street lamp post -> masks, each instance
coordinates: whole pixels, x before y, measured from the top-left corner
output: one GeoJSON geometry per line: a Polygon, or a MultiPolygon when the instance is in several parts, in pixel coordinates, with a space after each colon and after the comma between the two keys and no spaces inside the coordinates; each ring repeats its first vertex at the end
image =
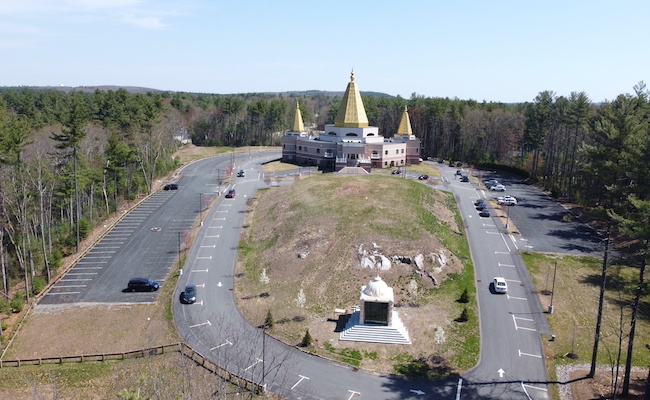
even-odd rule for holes
{"type": "Polygon", "coordinates": [[[553,313],[553,299],[555,287],[556,276],[557,266],[557,262],[555,262],[554,267],[554,273],[552,287],[551,295],[550,304],[548,308],[548,313],[551,314],[553,313]]]}
{"type": "Polygon", "coordinates": [[[199,193],[199,208],[200,222],[200,226],[203,226],[202,211],[202,193],[199,193]]]}

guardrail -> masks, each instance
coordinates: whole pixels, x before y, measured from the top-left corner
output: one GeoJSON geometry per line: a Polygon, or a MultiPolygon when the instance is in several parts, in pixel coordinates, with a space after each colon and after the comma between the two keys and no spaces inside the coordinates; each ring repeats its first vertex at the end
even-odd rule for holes
{"type": "Polygon", "coordinates": [[[190,359],[196,364],[236,386],[256,394],[264,392],[262,386],[247,379],[238,376],[215,364],[185,343],[181,342],[173,344],[141,349],[127,352],[94,354],[38,358],[10,360],[0,360],[0,368],[19,367],[30,365],[58,364],[69,363],[100,362],[112,360],[123,360],[131,358],[143,358],[149,356],[160,355],[171,352],[179,352],[181,355],[190,359]]]}

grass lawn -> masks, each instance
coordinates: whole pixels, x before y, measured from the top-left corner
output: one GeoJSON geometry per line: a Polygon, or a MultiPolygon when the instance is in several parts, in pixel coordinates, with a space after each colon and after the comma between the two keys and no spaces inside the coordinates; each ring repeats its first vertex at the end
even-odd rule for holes
{"type": "MultiPolygon", "coordinates": [[[[545,341],[545,349],[549,362],[549,374],[553,380],[555,365],[568,364],[591,364],[601,280],[602,260],[597,258],[554,255],[525,252],[523,256],[535,283],[545,311],[550,304],[552,293],[553,311],[548,317],[552,330],[556,337],[554,341],[545,341]]],[[[598,364],[608,366],[615,365],[619,350],[622,352],[620,363],[624,365],[627,349],[627,338],[630,329],[631,307],[639,276],[639,269],[621,263],[617,260],[612,260],[608,267],[601,335],[597,360],[598,364]]],[[[650,364],[650,352],[646,346],[650,345],[650,293],[646,290],[642,300],[637,318],[633,357],[633,365],[645,367],[650,364]]]]}

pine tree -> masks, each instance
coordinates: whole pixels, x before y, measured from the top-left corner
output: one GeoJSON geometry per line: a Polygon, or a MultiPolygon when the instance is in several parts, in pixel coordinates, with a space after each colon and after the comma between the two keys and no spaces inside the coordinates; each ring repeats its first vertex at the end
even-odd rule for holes
{"type": "Polygon", "coordinates": [[[307,329],[303,338],[300,344],[301,347],[308,347],[312,344],[312,340],[313,340],[308,329],[307,329]]]}

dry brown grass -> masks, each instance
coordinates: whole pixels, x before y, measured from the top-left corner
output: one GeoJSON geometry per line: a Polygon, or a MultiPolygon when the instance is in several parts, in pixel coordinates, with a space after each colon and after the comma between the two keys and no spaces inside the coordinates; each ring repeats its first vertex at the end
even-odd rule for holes
{"type": "Polygon", "coordinates": [[[377,358],[364,359],[360,366],[378,372],[393,372],[394,357],[406,353],[415,357],[437,355],[450,356],[454,352],[448,345],[435,343],[436,332],[451,331],[460,312],[456,300],[461,293],[439,293],[429,278],[421,278],[414,274],[414,265],[396,264],[388,271],[361,269],[357,253],[359,246],[371,251],[376,244],[382,254],[414,257],[420,253],[427,255],[444,249],[449,257],[449,266],[436,277],[441,283],[447,274],[460,272],[464,265],[445,246],[440,238],[451,233],[458,235],[462,230],[456,223],[455,214],[447,208],[447,195],[410,180],[381,176],[351,176],[323,175],[300,181],[292,185],[272,188],[256,196],[242,234],[243,247],[238,265],[237,297],[240,310],[253,325],[261,325],[269,309],[277,322],[271,333],[291,345],[299,344],[307,328],[317,343],[308,350],[326,356],[332,354],[328,348],[357,350],[363,353],[377,353],[377,358]],[[395,302],[403,307],[397,308],[414,344],[407,346],[338,341],[334,309],[339,308],[350,310],[359,304],[360,287],[379,274],[395,290],[395,302]],[[423,228],[420,214],[416,207],[434,215],[442,235],[437,235],[423,228]],[[407,287],[411,279],[415,279],[419,287],[419,295],[410,294],[407,287]],[[295,302],[302,288],[306,297],[306,303],[303,309],[295,302]],[[266,286],[259,281],[263,267],[270,281],[266,286]]]}

